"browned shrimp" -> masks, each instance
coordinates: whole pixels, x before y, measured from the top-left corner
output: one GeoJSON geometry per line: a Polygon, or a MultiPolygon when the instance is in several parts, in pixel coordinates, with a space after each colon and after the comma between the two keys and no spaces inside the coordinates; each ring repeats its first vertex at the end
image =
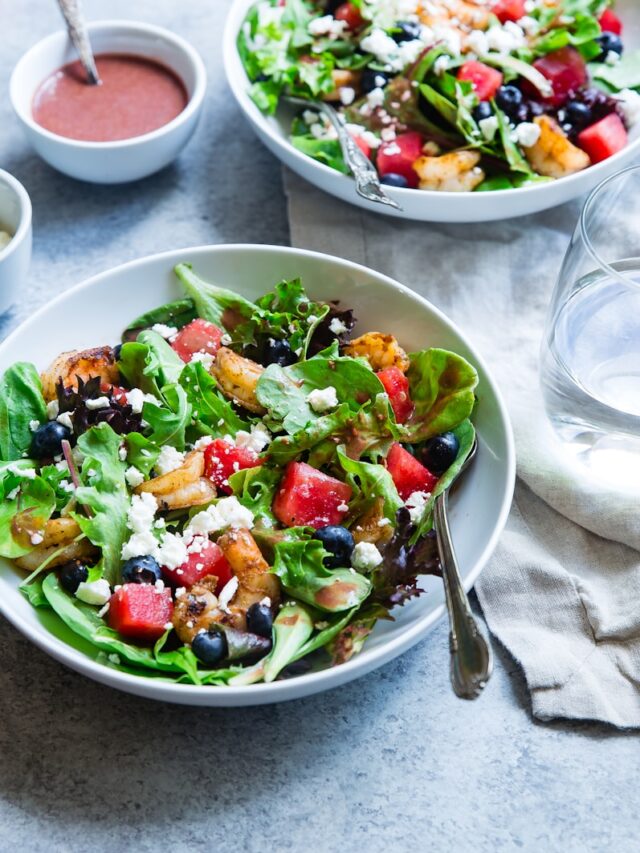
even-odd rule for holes
{"type": "Polygon", "coordinates": [[[85,350],[62,352],[42,374],[41,378],[45,400],[49,401],[56,398],[56,385],[60,380],[64,386],[77,389],[77,377],[85,381],[93,377],[99,377],[104,382],[111,385],[118,382],[119,376],[114,350],[109,345],[85,350]]]}
{"type": "Polygon", "coordinates": [[[203,476],[204,472],[204,454],[200,451],[193,451],[185,457],[184,462],[179,468],[140,484],[135,490],[136,494],[147,492],[156,497],[159,507],[163,510],[183,509],[208,503],[216,496],[216,489],[209,479],[203,476]]]}
{"type": "Polygon", "coordinates": [[[67,517],[48,520],[41,535],[43,539],[29,553],[16,559],[16,565],[27,571],[33,571],[45,560],[59,550],[58,554],[47,564],[52,568],[58,566],[75,559],[88,559],[98,554],[97,549],[88,539],[84,538],[77,542],[73,542],[81,533],[81,529],[75,520],[67,517]]]}
{"type": "Polygon", "coordinates": [[[277,577],[269,572],[269,567],[250,531],[244,528],[231,530],[221,536],[217,543],[223,552],[234,574],[238,580],[238,588],[230,607],[230,623],[236,628],[246,631],[246,612],[249,607],[265,598],[269,598],[272,605],[280,599],[280,586],[277,577]]]}

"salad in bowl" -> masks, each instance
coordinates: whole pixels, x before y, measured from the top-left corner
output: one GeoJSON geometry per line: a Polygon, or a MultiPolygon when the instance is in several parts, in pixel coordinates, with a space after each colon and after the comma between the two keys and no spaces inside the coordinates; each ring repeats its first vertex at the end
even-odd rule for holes
{"type": "Polygon", "coordinates": [[[433,526],[434,498],[450,485],[474,444],[473,414],[478,376],[473,365],[456,353],[437,347],[407,354],[393,335],[372,330],[353,338],[354,312],[349,306],[309,299],[300,280],[285,280],[254,301],[201,279],[187,263],[175,267],[185,296],[136,317],[123,332],[122,343],[61,353],[41,374],[29,361],[12,364],[0,380],[0,472],[4,500],[0,528],[0,554],[25,575],[19,589],[35,608],[55,614],[107,666],[130,674],[195,685],[240,686],[286,678],[317,664],[341,664],[359,652],[378,620],[393,618],[393,609],[421,594],[419,575],[439,573],[433,526]]]}
{"type": "Polygon", "coordinates": [[[336,106],[360,148],[374,162],[382,183],[394,188],[444,192],[482,192],[529,187],[576,175],[628,148],[630,131],[640,117],[640,54],[624,52],[623,20],[605,0],[267,0],[258,0],[249,10],[237,36],[237,49],[250,83],[250,98],[265,115],[273,115],[288,95],[310,99],[309,107],[294,114],[289,139],[296,150],[339,172],[347,173],[335,129],[311,102],[325,100],[336,106]]]}

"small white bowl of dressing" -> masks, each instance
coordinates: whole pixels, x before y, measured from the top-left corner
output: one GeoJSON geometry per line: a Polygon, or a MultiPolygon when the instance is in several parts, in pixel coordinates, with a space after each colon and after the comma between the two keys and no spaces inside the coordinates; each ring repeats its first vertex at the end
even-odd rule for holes
{"type": "Polygon", "coordinates": [[[26,280],[31,258],[32,232],[32,209],[30,199],[24,187],[8,172],[0,170],[0,314],[5,313],[13,304],[26,280]]]}
{"type": "Polygon", "coordinates": [[[39,155],[54,168],[74,178],[91,182],[111,184],[137,180],[160,170],[177,157],[194,132],[201,113],[206,87],[206,70],[198,53],[188,42],[165,29],[144,23],[125,21],[102,21],[87,25],[102,84],[90,86],[82,75],[76,52],[65,30],[56,32],[34,45],[18,62],[11,77],[9,90],[12,106],[29,141],[39,155]]]}

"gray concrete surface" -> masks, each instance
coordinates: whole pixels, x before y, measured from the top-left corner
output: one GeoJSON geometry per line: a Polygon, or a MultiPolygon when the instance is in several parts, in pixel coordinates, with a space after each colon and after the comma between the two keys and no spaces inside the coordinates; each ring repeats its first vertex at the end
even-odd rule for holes
{"type": "MultiPolygon", "coordinates": [[[[442,624],[423,644],[376,673],[335,692],[265,709],[199,710],[158,704],[118,693],[84,679],[52,661],[0,621],[0,851],[252,851],[482,851],[630,851],[638,848],[637,772],[640,756],[637,737],[595,725],[539,724],[531,719],[525,686],[516,665],[497,648],[497,671],[485,695],[473,706],[453,698],[447,679],[447,631],[442,624]]],[[[60,24],[53,0],[25,0],[0,6],[0,164],[24,182],[34,202],[34,255],[30,280],[19,306],[0,323],[2,336],[53,295],[85,277],[129,259],[167,248],[211,242],[287,242],[287,225],[278,164],[256,142],[227,95],[220,62],[221,25],[228,0],[156,0],[84,2],[90,17],[134,17],[167,26],[190,39],[201,51],[210,72],[205,120],[179,163],[142,183],[122,188],[98,188],[74,182],[50,170],[28,151],[8,107],[7,85],[11,67],[26,48],[60,24]]]]}

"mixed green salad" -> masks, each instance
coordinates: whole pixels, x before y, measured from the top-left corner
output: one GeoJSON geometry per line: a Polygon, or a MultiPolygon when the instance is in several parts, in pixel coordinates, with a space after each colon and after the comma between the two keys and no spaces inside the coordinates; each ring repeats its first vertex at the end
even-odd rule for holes
{"type": "Polygon", "coordinates": [[[393,336],[374,330],[353,338],[354,311],[337,303],[310,300],[299,280],[283,281],[255,302],[199,278],[188,264],[175,267],[185,296],[132,320],[118,345],[62,353],[42,374],[27,361],[13,364],[0,380],[0,479],[3,497],[0,519],[0,554],[26,573],[20,588],[34,607],[51,609],[109,667],[137,675],[202,685],[245,685],[294,675],[312,666],[342,663],[359,651],[378,619],[392,619],[393,608],[421,594],[418,575],[439,572],[433,525],[434,498],[453,481],[475,440],[471,421],[478,373],[456,353],[434,348],[407,354],[393,336]]]}
{"type": "Polygon", "coordinates": [[[291,127],[290,143],[301,152],[343,173],[347,171],[334,127],[312,104],[320,100],[334,103],[359,147],[374,162],[383,183],[393,187],[457,192],[510,189],[561,178],[603,161],[628,146],[628,130],[640,120],[640,52],[624,53],[623,24],[608,0],[297,0],[259,0],[249,10],[236,43],[251,85],[250,95],[261,110],[272,115],[287,95],[310,99],[309,108],[298,112],[291,127]]]}

